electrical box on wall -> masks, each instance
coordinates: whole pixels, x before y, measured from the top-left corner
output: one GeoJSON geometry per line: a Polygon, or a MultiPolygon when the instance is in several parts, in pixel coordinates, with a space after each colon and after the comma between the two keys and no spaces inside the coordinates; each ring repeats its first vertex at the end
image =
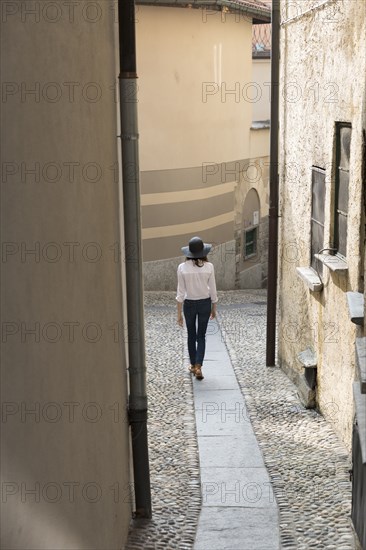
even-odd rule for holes
{"type": "Polygon", "coordinates": [[[253,214],[253,226],[259,225],[259,211],[254,211],[253,214]]]}

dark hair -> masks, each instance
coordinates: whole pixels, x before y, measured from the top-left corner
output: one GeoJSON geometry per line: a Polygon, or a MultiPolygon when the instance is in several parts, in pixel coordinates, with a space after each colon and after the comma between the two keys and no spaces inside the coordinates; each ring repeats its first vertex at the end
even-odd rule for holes
{"type": "Polygon", "coordinates": [[[201,262],[208,262],[208,259],[206,255],[205,257],[199,258],[186,258],[186,260],[190,260],[194,262],[195,263],[197,267],[203,267],[203,263],[200,265],[200,261],[201,262]]]}

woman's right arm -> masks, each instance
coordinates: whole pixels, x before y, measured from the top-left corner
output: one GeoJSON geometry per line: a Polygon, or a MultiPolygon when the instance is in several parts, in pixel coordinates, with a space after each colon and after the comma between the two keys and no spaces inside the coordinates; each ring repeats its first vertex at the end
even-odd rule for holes
{"type": "Polygon", "coordinates": [[[177,302],[177,322],[179,326],[183,327],[183,323],[182,306],[182,302],[177,302]]]}
{"type": "Polygon", "coordinates": [[[177,289],[177,294],[176,298],[177,302],[177,321],[180,326],[183,326],[183,322],[182,307],[186,292],[185,284],[182,272],[181,271],[178,266],[177,275],[178,282],[177,289]]]}

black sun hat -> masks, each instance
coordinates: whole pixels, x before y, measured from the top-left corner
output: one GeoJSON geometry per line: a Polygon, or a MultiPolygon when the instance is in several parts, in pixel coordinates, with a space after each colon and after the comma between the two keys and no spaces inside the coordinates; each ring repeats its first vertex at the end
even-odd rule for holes
{"type": "Polygon", "coordinates": [[[188,246],[182,247],[181,249],[183,253],[187,258],[198,259],[203,258],[211,251],[212,245],[203,242],[201,238],[196,236],[190,239],[188,246]]]}

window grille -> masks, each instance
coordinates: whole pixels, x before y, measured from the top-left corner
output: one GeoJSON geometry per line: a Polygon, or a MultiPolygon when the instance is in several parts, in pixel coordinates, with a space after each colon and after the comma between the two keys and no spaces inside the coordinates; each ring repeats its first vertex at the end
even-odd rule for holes
{"type": "Polygon", "coordinates": [[[324,212],[325,204],[325,170],[321,168],[313,166],[312,169],[312,201],[311,224],[311,266],[318,271],[321,276],[323,269],[323,264],[315,258],[315,254],[319,253],[324,248],[324,233],[325,211],[324,212]]]}
{"type": "Polygon", "coordinates": [[[352,129],[350,123],[337,123],[336,128],[336,168],[335,191],[335,208],[334,231],[334,246],[340,256],[346,258],[347,240],[348,208],[349,193],[350,153],[351,135],[352,129]]]}
{"type": "Polygon", "coordinates": [[[271,50],[271,24],[258,24],[252,26],[252,58],[270,58],[271,50]]]}
{"type": "Polygon", "coordinates": [[[249,228],[244,231],[244,259],[248,259],[256,255],[257,253],[257,236],[258,227],[251,227],[253,228],[249,228]]]}

